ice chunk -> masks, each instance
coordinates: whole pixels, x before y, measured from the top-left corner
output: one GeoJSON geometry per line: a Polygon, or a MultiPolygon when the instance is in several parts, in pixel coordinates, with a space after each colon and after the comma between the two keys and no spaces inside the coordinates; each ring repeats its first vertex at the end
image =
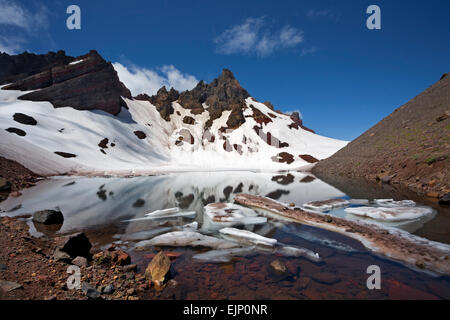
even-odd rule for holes
{"type": "Polygon", "coordinates": [[[170,208],[172,209],[158,210],[153,212],[145,215],[144,217],[127,220],[125,220],[125,222],[129,222],[145,220],[160,219],[170,219],[182,217],[189,218],[195,218],[197,212],[193,211],[183,211],[181,212],[177,210],[175,212],[175,208],[170,208]]]}
{"type": "Polygon", "coordinates": [[[347,206],[351,203],[347,200],[343,199],[328,199],[330,200],[308,202],[304,204],[303,207],[309,209],[323,211],[328,211],[335,208],[347,206]]]}
{"type": "Polygon", "coordinates": [[[243,230],[234,228],[227,227],[219,230],[220,234],[222,234],[225,238],[230,239],[234,241],[244,242],[248,242],[259,245],[273,246],[277,243],[277,239],[267,238],[247,230],[243,230]]]}
{"type": "Polygon", "coordinates": [[[225,227],[229,227],[239,225],[263,224],[267,222],[267,218],[259,216],[254,210],[230,203],[212,203],[204,207],[204,218],[203,229],[219,229],[225,227]]]}
{"type": "Polygon", "coordinates": [[[417,219],[426,216],[433,214],[433,209],[426,207],[374,207],[357,207],[355,208],[349,208],[345,209],[345,211],[354,215],[367,217],[375,220],[386,221],[397,221],[417,219]]]}
{"type": "Polygon", "coordinates": [[[194,222],[187,224],[183,225],[181,228],[186,231],[196,231],[198,228],[198,222],[194,221],[194,222]]]}
{"type": "Polygon", "coordinates": [[[304,248],[300,248],[289,246],[283,246],[277,250],[279,253],[285,256],[290,257],[304,257],[315,262],[317,262],[321,261],[319,254],[312,251],[304,248]]]}
{"type": "Polygon", "coordinates": [[[197,254],[192,257],[194,260],[208,262],[215,262],[222,263],[229,262],[233,256],[244,256],[255,253],[255,247],[254,246],[250,247],[236,248],[231,249],[213,250],[203,253],[197,254]]]}
{"type": "Polygon", "coordinates": [[[170,208],[158,210],[156,210],[150,213],[147,213],[146,216],[150,216],[153,217],[166,215],[175,213],[179,212],[179,208],[177,207],[173,207],[175,208],[170,208]]]}
{"type": "Polygon", "coordinates": [[[195,247],[199,246],[208,247],[215,249],[227,249],[239,247],[239,244],[234,242],[209,236],[204,235],[198,232],[188,231],[175,231],[164,234],[158,236],[152,239],[148,240],[142,241],[136,244],[136,247],[161,246],[190,246],[195,247]]]}
{"type": "Polygon", "coordinates": [[[370,204],[370,201],[367,199],[351,199],[349,200],[350,204],[359,205],[366,205],[370,204]]]}
{"type": "Polygon", "coordinates": [[[395,201],[392,199],[374,199],[374,203],[380,206],[385,207],[413,207],[417,204],[415,202],[411,200],[407,200],[395,201]]]}

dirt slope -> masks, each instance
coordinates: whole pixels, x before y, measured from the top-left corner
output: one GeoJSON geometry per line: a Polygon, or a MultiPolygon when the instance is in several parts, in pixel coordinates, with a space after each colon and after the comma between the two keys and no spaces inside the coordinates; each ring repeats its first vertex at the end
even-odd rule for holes
{"type": "Polygon", "coordinates": [[[400,184],[420,194],[426,194],[431,197],[438,197],[450,192],[450,171],[450,73],[443,75],[441,79],[418,96],[396,110],[331,157],[319,162],[313,171],[316,175],[325,180],[329,177],[335,175],[350,177],[363,177],[370,180],[378,180],[384,183],[400,184]]]}

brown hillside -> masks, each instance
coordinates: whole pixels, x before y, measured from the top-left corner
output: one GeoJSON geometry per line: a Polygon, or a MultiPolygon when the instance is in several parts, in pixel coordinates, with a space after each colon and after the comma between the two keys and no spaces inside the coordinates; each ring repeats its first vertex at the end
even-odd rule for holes
{"type": "Polygon", "coordinates": [[[325,180],[331,175],[336,175],[350,177],[363,177],[370,180],[378,180],[384,183],[400,184],[421,194],[427,194],[431,197],[437,197],[450,192],[450,179],[449,172],[450,164],[450,74],[447,73],[436,83],[419,95],[395,111],[331,157],[319,162],[313,171],[316,175],[325,180]]]}

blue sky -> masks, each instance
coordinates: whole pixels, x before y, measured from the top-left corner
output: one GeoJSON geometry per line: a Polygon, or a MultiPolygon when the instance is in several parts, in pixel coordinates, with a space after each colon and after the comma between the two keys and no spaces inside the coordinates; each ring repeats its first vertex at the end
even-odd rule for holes
{"type": "Polygon", "coordinates": [[[242,85],[252,96],[261,101],[269,100],[281,111],[301,110],[305,124],[320,134],[341,139],[352,140],[397,108],[438,80],[443,73],[450,71],[450,1],[435,0],[421,1],[366,1],[362,0],[270,1],[206,1],[171,1],[167,0],[135,1],[80,1],[0,0],[0,50],[16,54],[25,50],[38,53],[62,49],[74,56],[87,53],[91,49],[96,49],[108,60],[123,68],[123,76],[134,90],[154,91],[160,84],[173,85],[183,90],[201,79],[209,81],[218,76],[223,68],[231,69],[242,85]],[[366,8],[374,3],[381,8],[382,30],[367,30],[366,25],[366,8]],[[81,7],[81,30],[67,30],[66,25],[66,9],[71,3],[81,7]]]}

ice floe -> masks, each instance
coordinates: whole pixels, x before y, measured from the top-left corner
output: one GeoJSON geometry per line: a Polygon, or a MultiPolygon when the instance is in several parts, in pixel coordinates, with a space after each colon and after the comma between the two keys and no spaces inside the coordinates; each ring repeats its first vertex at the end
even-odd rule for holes
{"type": "Polygon", "coordinates": [[[137,243],[136,247],[163,246],[187,246],[198,247],[196,246],[209,247],[215,249],[226,249],[235,248],[241,246],[235,242],[217,238],[210,236],[204,235],[198,232],[188,231],[174,231],[154,237],[153,239],[142,241],[137,243]]]}
{"type": "Polygon", "coordinates": [[[411,200],[407,200],[395,201],[392,199],[374,199],[374,204],[384,207],[412,207],[416,206],[416,203],[415,202],[411,200]]]}
{"type": "Polygon", "coordinates": [[[433,209],[426,207],[358,207],[354,208],[349,208],[345,209],[346,212],[354,215],[366,217],[376,220],[385,221],[399,221],[416,219],[424,217],[433,214],[433,209]]]}
{"type": "Polygon", "coordinates": [[[304,257],[315,262],[317,262],[321,261],[319,254],[307,249],[290,246],[282,246],[276,251],[283,255],[289,257],[304,257]]]}
{"type": "Polygon", "coordinates": [[[208,251],[204,253],[197,254],[192,257],[195,260],[205,262],[213,262],[222,263],[229,262],[233,256],[247,256],[255,253],[255,246],[250,247],[236,248],[229,249],[213,250],[208,251]]]}
{"type": "Polygon", "coordinates": [[[321,211],[327,211],[331,210],[335,208],[348,206],[351,203],[347,200],[343,199],[328,199],[330,200],[308,202],[304,204],[303,207],[309,209],[321,211]]]}
{"type": "Polygon", "coordinates": [[[227,239],[240,242],[256,244],[257,245],[261,245],[273,247],[278,241],[275,239],[264,237],[250,231],[227,227],[219,230],[219,233],[227,239]]]}
{"type": "Polygon", "coordinates": [[[125,221],[127,222],[156,219],[169,219],[182,217],[189,218],[194,218],[198,214],[194,211],[181,211],[177,206],[176,208],[172,208],[157,210],[150,213],[147,213],[144,217],[127,220],[125,221]]]}
{"type": "Polygon", "coordinates": [[[212,203],[204,207],[204,212],[203,229],[215,229],[217,230],[224,227],[229,227],[239,225],[246,225],[263,224],[267,222],[267,218],[259,216],[254,210],[245,207],[230,203],[212,203]]]}

